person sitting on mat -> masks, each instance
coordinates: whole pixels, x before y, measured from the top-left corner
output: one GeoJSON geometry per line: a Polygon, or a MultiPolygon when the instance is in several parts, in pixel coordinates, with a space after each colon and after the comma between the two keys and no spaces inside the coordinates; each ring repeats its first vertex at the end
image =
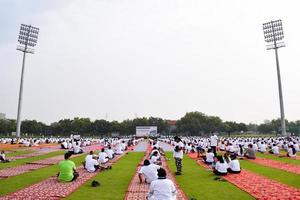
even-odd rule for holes
{"type": "Polygon", "coordinates": [[[108,160],[108,156],[107,153],[106,153],[104,148],[102,148],[100,153],[99,154],[99,159],[98,160],[100,164],[106,164],[104,163],[108,162],[109,158],[108,160]]]}
{"type": "Polygon", "coordinates": [[[85,169],[89,172],[93,172],[97,171],[100,167],[98,160],[97,162],[97,157],[96,155],[92,155],[92,157],[88,157],[86,160],[85,165],[85,169]]]}
{"type": "Polygon", "coordinates": [[[139,179],[141,184],[143,181],[142,175],[144,176],[145,180],[145,182],[150,184],[152,181],[157,179],[158,177],[157,172],[158,174],[157,170],[160,169],[160,166],[155,164],[150,164],[150,162],[147,158],[144,162],[143,166],[141,168],[138,173],[139,173],[139,179]]]}
{"type": "Polygon", "coordinates": [[[5,163],[10,162],[8,161],[10,160],[6,159],[5,152],[2,150],[0,154],[0,162],[5,163]]]}
{"type": "Polygon", "coordinates": [[[150,158],[150,163],[152,164],[161,165],[161,162],[159,160],[158,151],[154,151],[150,158]]]}
{"type": "Polygon", "coordinates": [[[215,173],[213,174],[220,175],[227,175],[227,171],[228,165],[224,160],[222,156],[217,156],[217,160],[218,160],[215,166],[213,172],[215,173]]]}
{"type": "Polygon", "coordinates": [[[227,169],[229,173],[240,173],[241,169],[240,167],[240,163],[236,156],[237,155],[231,155],[230,157],[230,161],[228,165],[229,168],[227,169]]]}
{"type": "Polygon", "coordinates": [[[251,144],[249,144],[247,149],[245,153],[245,157],[249,159],[256,159],[255,152],[253,148],[253,145],[251,144]]]}
{"type": "Polygon", "coordinates": [[[214,152],[213,154],[212,149],[208,149],[208,150],[205,156],[203,156],[204,162],[209,165],[211,165],[214,161],[214,152]]]}
{"type": "Polygon", "coordinates": [[[296,157],[296,151],[293,145],[290,145],[288,149],[287,156],[290,157],[294,157],[292,158],[296,157]]]}
{"type": "Polygon", "coordinates": [[[158,179],[151,182],[149,191],[148,195],[148,199],[151,200],[176,200],[177,191],[175,186],[173,182],[169,179],[166,178],[166,172],[163,168],[159,168],[161,169],[158,169],[158,179]]]}
{"type": "Polygon", "coordinates": [[[279,147],[274,143],[272,146],[271,150],[268,152],[275,155],[279,155],[280,154],[279,149],[279,147]]]}
{"type": "Polygon", "coordinates": [[[79,174],[80,173],[76,172],[76,167],[74,162],[68,159],[70,158],[72,154],[70,152],[66,152],[64,156],[65,160],[59,162],[58,168],[59,166],[58,180],[64,182],[70,182],[76,180],[78,178],[79,174]]]}
{"type": "Polygon", "coordinates": [[[112,146],[108,146],[108,149],[106,151],[107,154],[109,159],[113,159],[114,157],[114,152],[111,147],[112,146]]]}

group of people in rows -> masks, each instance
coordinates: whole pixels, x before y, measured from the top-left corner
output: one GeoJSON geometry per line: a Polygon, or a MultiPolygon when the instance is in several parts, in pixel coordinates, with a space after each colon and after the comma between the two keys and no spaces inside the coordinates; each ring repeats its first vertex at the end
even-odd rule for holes
{"type": "Polygon", "coordinates": [[[240,173],[241,170],[238,158],[256,159],[256,152],[265,153],[269,153],[280,156],[286,156],[279,153],[281,151],[285,151],[287,157],[296,157],[296,153],[300,151],[299,147],[300,143],[300,137],[290,137],[286,138],[282,137],[256,138],[218,138],[216,133],[213,132],[209,138],[195,137],[183,137],[181,140],[179,137],[171,138],[164,138],[160,140],[171,144],[175,147],[174,152],[175,163],[177,168],[176,174],[180,176],[182,169],[182,161],[183,153],[189,153],[196,152],[199,159],[212,167],[215,174],[220,175],[225,175],[228,173],[240,173]],[[221,153],[218,156],[217,151],[221,153]]]}
{"type": "MultiPolygon", "coordinates": [[[[83,166],[86,171],[91,173],[95,172],[99,170],[107,169],[111,169],[111,166],[106,164],[111,160],[117,155],[121,155],[126,151],[128,147],[136,144],[139,140],[131,139],[119,139],[112,138],[110,139],[105,139],[100,145],[104,146],[97,155],[94,151],[90,151],[83,162],[83,166]]],[[[58,166],[59,167],[58,180],[64,182],[68,182],[76,180],[79,176],[79,174],[76,170],[76,167],[73,161],[70,160],[71,155],[74,154],[74,151],[70,150],[64,155],[66,160],[61,161],[58,166]]],[[[80,145],[75,142],[75,148],[80,145]]]]}
{"type": "Polygon", "coordinates": [[[168,200],[175,200],[177,195],[177,191],[175,185],[172,180],[168,179],[166,170],[162,167],[161,156],[165,154],[164,153],[163,151],[159,146],[159,141],[151,141],[152,149],[149,155],[148,154],[148,158],[143,161],[143,165],[138,172],[139,180],[141,184],[148,184],[150,185],[148,195],[148,199],[151,200],[157,200],[161,199],[168,200]]]}

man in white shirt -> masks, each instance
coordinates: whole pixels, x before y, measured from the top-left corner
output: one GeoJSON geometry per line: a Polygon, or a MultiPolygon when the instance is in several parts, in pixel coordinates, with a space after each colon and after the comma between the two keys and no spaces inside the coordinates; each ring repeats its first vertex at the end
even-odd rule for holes
{"type": "Polygon", "coordinates": [[[158,178],[157,172],[158,174],[157,170],[160,169],[160,166],[155,164],[150,164],[150,161],[146,159],[145,161],[144,159],[144,164],[141,168],[138,173],[139,173],[139,179],[141,184],[143,182],[142,175],[144,175],[145,181],[145,182],[150,184],[150,183],[158,178]]]}
{"type": "Polygon", "coordinates": [[[216,153],[216,149],[218,142],[218,138],[214,132],[212,132],[212,136],[210,138],[210,145],[215,156],[218,155],[216,153]]]}
{"type": "Polygon", "coordinates": [[[96,156],[92,155],[92,157],[88,157],[87,155],[85,166],[85,169],[89,172],[95,172],[98,168],[99,170],[99,163],[96,159],[96,156]]]}
{"type": "Polygon", "coordinates": [[[175,136],[174,139],[175,140],[174,145],[175,147],[173,152],[173,156],[175,160],[175,164],[177,169],[176,175],[181,175],[182,171],[182,165],[183,153],[183,149],[184,145],[181,141],[181,139],[177,136],[175,136]]]}
{"type": "Polygon", "coordinates": [[[273,144],[273,145],[270,152],[271,153],[275,155],[279,155],[280,151],[279,153],[279,147],[275,144],[273,144]]]}
{"type": "Polygon", "coordinates": [[[111,146],[109,146],[106,152],[108,156],[109,159],[112,159],[114,156],[114,152],[111,148],[111,146]]]}
{"type": "Polygon", "coordinates": [[[173,182],[170,180],[166,178],[166,171],[162,168],[161,167],[158,171],[158,179],[151,182],[149,191],[148,195],[148,199],[151,200],[176,200],[177,191],[175,186],[173,182]]]}
{"type": "Polygon", "coordinates": [[[99,154],[99,159],[98,160],[100,164],[106,164],[104,163],[108,162],[108,156],[106,152],[105,153],[104,148],[102,148],[100,153],[99,154]]]}

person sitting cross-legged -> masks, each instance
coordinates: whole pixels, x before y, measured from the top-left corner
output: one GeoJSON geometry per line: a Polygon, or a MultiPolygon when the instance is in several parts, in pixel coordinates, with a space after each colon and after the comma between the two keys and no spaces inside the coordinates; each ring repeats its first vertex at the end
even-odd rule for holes
{"type": "Polygon", "coordinates": [[[10,160],[6,159],[5,152],[2,150],[0,154],[0,162],[7,163],[5,162],[10,162],[8,161],[10,160]]]}
{"type": "Polygon", "coordinates": [[[173,182],[169,179],[166,178],[166,172],[163,168],[159,168],[161,169],[158,169],[158,179],[151,182],[149,191],[148,195],[148,199],[151,200],[176,200],[177,191],[175,186],[173,182]]]}
{"type": "Polygon", "coordinates": [[[97,160],[97,156],[92,154],[90,153],[94,153],[92,151],[89,153],[91,154],[87,156],[85,162],[85,169],[89,172],[93,172],[97,171],[100,167],[99,162],[97,160]]]}
{"type": "Polygon", "coordinates": [[[73,181],[77,179],[79,175],[77,171],[76,173],[76,167],[74,162],[68,159],[70,158],[72,154],[70,152],[66,152],[64,156],[65,160],[59,162],[59,167],[58,180],[64,182],[69,182],[73,181]]]}
{"type": "Polygon", "coordinates": [[[158,177],[157,172],[158,174],[157,170],[160,169],[160,166],[155,164],[150,164],[150,162],[147,158],[145,161],[144,159],[144,164],[141,168],[138,173],[139,173],[139,179],[141,184],[143,181],[142,175],[144,175],[145,181],[146,183],[150,184],[152,181],[157,179],[158,177]]]}
{"type": "Polygon", "coordinates": [[[232,155],[231,154],[230,159],[228,166],[228,172],[233,173],[239,173],[241,172],[240,163],[236,156],[237,155],[232,155]]]}

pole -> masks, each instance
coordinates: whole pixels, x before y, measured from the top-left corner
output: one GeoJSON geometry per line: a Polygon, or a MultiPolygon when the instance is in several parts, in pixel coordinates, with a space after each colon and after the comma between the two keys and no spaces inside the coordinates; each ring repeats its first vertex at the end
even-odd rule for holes
{"type": "Polygon", "coordinates": [[[278,49],[275,36],[275,33],[273,21],[271,21],[272,26],[273,38],[274,42],[274,46],[276,61],[277,74],[278,82],[279,97],[280,105],[281,123],[281,132],[283,136],[286,136],[286,128],[285,119],[284,108],[283,97],[282,90],[281,77],[279,64],[278,53],[278,49]]]}
{"type": "Polygon", "coordinates": [[[284,109],[283,97],[282,90],[281,77],[279,63],[277,48],[275,48],[276,65],[277,69],[278,86],[279,94],[280,105],[281,121],[281,132],[283,136],[285,136],[287,135],[286,130],[285,116],[284,109]]]}
{"type": "Polygon", "coordinates": [[[21,126],[21,113],[22,103],[23,87],[24,72],[25,68],[25,63],[26,53],[24,50],[23,55],[23,60],[22,64],[21,79],[20,83],[19,98],[18,105],[17,122],[17,127],[16,131],[17,130],[16,134],[18,138],[20,138],[21,126]]]}

